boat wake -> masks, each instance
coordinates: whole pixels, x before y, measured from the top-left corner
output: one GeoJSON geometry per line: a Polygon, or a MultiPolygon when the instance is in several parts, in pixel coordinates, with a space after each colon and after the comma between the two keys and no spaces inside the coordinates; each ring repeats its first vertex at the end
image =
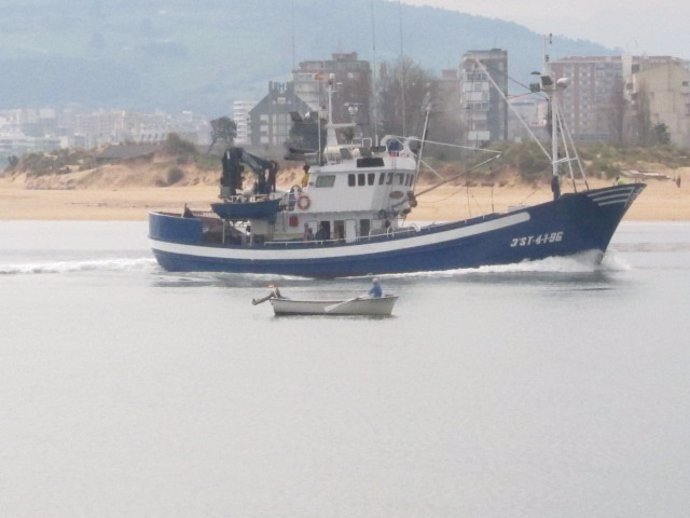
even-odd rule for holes
{"type": "Polygon", "coordinates": [[[166,272],[156,267],[157,279],[155,285],[163,287],[212,286],[230,288],[269,287],[273,285],[297,285],[314,283],[312,278],[289,275],[215,272],[166,272]]]}
{"type": "Polygon", "coordinates": [[[145,271],[157,267],[155,259],[146,257],[148,258],[119,258],[88,260],[72,260],[0,265],[0,274],[5,275],[38,274],[55,274],[79,272],[99,271],[106,272],[131,271],[145,271]]]}
{"type": "Polygon", "coordinates": [[[439,278],[446,277],[450,278],[465,275],[522,274],[520,273],[535,274],[583,274],[620,271],[626,271],[631,268],[623,259],[610,251],[602,259],[600,250],[591,250],[566,257],[550,257],[543,259],[503,265],[493,265],[471,268],[442,271],[384,275],[387,278],[439,278]]]}

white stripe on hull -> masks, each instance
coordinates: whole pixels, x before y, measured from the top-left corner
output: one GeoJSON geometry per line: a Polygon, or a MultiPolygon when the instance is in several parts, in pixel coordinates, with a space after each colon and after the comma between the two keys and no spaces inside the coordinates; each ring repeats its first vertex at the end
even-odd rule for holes
{"type": "Polygon", "coordinates": [[[622,187],[614,191],[608,191],[601,193],[587,194],[588,197],[600,207],[615,204],[627,204],[635,189],[634,185],[629,187],[622,187]]]}
{"type": "Polygon", "coordinates": [[[267,248],[229,248],[180,244],[150,239],[151,247],[155,250],[171,253],[218,259],[269,261],[281,260],[285,261],[319,259],[340,258],[352,256],[360,256],[412,249],[474,236],[480,234],[502,229],[530,221],[530,214],[524,211],[511,214],[501,218],[445,231],[405,238],[376,242],[364,243],[348,246],[320,247],[292,249],[267,248]]]}

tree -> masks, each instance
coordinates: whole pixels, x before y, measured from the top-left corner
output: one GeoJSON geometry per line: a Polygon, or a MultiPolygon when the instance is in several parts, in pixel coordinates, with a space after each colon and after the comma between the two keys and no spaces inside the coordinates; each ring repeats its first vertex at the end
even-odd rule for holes
{"type": "Polygon", "coordinates": [[[625,124],[629,109],[629,103],[625,96],[624,89],[624,84],[622,78],[616,78],[612,88],[612,92],[608,109],[608,123],[613,143],[617,145],[623,145],[625,138],[625,124]]]}
{"type": "Polygon", "coordinates": [[[415,133],[420,134],[423,129],[425,111],[428,103],[424,101],[430,92],[433,79],[431,75],[423,70],[420,66],[406,57],[394,64],[383,62],[380,67],[377,96],[378,100],[377,106],[381,115],[378,119],[381,126],[382,133],[404,136],[415,133]]]}
{"type": "Polygon", "coordinates": [[[669,145],[671,142],[671,136],[668,127],[665,123],[660,123],[655,125],[653,129],[656,143],[662,145],[669,145]]]}
{"type": "Polygon", "coordinates": [[[237,129],[236,124],[233,120],[226,116],[223,116],[210,121],[211,127],[211,143],[208,149],[207,153],[209,153],[218,140],[223,141],[228,146],[232,145],[237,135],[237,129]]]}
{"type": "MultiPolygon", "coordinates": [[[[430,113],[428,132],[426,136],[427,140],[429,140],[451,144],[462,144],[465,131],[461,117],[461,110],[459,82],[455,80],[452,85],[447,82],[438,82],[432,83],[428,106],[430,113]]],[[[446,150],[443,154],[447,154],[448,148],[446,150]]]]}
{"type": "Polygon", "coordinates": [[[653,137],[653,132],[651,122],[651,115],[650,100],[645,85],[642,85],[638,92],[634,95],[635,109],[635,113],[633,121],[633,127],[636,143],[642,146],[648,146],[652,143],[653,137]]]}
{"type": "Polygon", "coordinates": [[[196,148],[193,143],[185,140],[176,133],[169,133],[167,136],[163,146],[164,151],[172,155],[195,155],[197,152],[196,148]]]}
{"type": "Polygon", "coordinates": [[[17,167],[20,161],[20,159],[15,155],[10,155],[7,159],[8,165],[8,169],[13,170],[17,167]]]}

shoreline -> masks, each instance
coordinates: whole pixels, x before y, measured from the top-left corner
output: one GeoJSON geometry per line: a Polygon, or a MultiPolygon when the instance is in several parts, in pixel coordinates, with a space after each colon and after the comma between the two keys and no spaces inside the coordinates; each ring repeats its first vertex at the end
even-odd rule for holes
{"type": "MultiPolygon", "coordinates": [[[[217,186],[204,185],[177,187],[138,187],[60,190],[56,189],[25,189],[22,184],[7,178],[0,178],[0,220],[46,220],[145,221],[150,210],[159,209],[180,212],[186,202],[192,209],[207,210],[211,203],[219,199],[217,186]]],[[[445,221],[468,218],[492,212],[504,212],[511,206],[542,203],[551,200],[551,193],[548,185],[536,188],[525,185],[494,187],[444,185],[418,198],[418,205],[412,212],[409,219],[423,221],[445,221]]],[[[649,180],[646,188],[633,204],[623,220],[633,221],[690,221],[690,190],[671,181],[649,180]]],[[[590,188],[602,187],[611,183],[598,180],[589,180],[590,188]]],[[[289,185],[278,185],[278,189],[289,189],[289,185]]],[[[564,193],[569,191],[564,184],[564,193]]]]}

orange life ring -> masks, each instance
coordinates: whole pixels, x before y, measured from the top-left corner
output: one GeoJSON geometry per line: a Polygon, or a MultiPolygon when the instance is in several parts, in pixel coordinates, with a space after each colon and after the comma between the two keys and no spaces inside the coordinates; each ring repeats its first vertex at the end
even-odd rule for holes
{"type": "Polygon", "coordinates": [[[301,210],[305,210],[309,208],[310,206],[310,201],[309,197],[305,194],[301,194],[298,198],[297,201],[297,205],[301,210]]]}

